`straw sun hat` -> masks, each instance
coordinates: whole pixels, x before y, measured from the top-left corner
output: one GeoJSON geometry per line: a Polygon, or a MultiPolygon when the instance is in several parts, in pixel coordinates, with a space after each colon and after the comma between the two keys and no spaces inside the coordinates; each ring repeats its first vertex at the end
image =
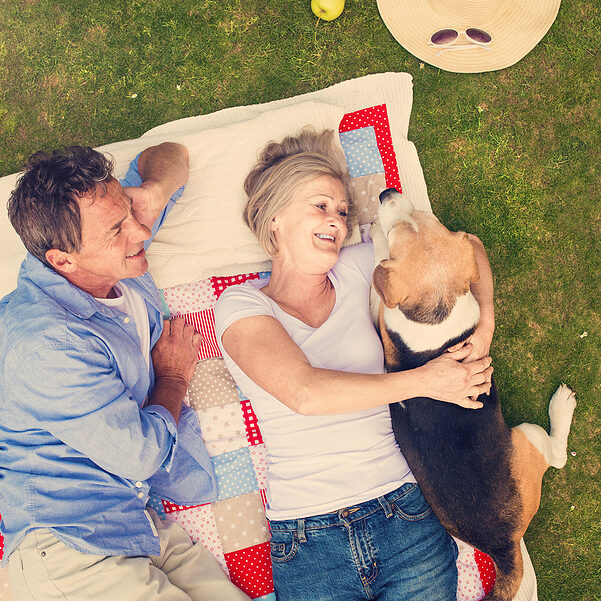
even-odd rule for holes
{"type": "Polygon", "coordinates": [[[544,36],[556,18],[561,0],[376,0],[382,18],[395,39],[407,50],[423,61],[451,72],[472,73],[498,70],[514,64],[526,55],[544,36]]]}

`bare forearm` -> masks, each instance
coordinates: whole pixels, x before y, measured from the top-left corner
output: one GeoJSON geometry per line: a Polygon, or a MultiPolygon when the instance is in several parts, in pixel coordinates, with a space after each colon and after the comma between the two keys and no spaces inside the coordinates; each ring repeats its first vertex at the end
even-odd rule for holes
{"type": "Polygon", "coordinates": [[[288,404],[293,411],[305,415],[328,415],[354,412],[372,408],[418,396],[425,393],[425,387],[420,388],[420,378],[416,370],[387,374],[359,374],[315,368],[307,368],[307,377],[302,378],[303,383],[295,390],[287,390],[288,404]]]}
{"type": "Polygon", "coordinates": [[[469,238],[473,246],[476,260],[478,266],[480,277],[479,281],[471,285],[471,290],[479,305],[480,309],[480,323],[492,331],[494,327],[495,320],[494,315],[494,304],[493,300],[494,292],[494,288],[492,272],[488,258],[484,247],[481,241],[475,236],[470,234],[469,238]]]}
{"type": "Polygon", "coordinates": [[[185,185],[188,179],[188,151],[184,145],[166,142],[159,145],[151,147],[142,152],[138,160],[138,170],[142,181],[141,188],[148,189],[151,193],[149,197],[152,211],[156,218],[166,205],[169,199],[181,186],[185,185]]]}
{"type": "Polygon", "coordinates": [[[489,356],[466,364],[460,363],[471,351],[470,344],[452,353],[447,353],[417,368],[401,372],[380,374],[361,374],[306,367],[300,380],[303,384],[293,389],[284,385],[281,390],[288,399],[279,398],[293,410],[301,414],[310,415],[340,414],[364,410],[417,397],[430,397],[446,402],[451,402],[466,408],[477,409],[482,404],[474,400],[484,392],[488,392],[492,370],[489,356]]]}

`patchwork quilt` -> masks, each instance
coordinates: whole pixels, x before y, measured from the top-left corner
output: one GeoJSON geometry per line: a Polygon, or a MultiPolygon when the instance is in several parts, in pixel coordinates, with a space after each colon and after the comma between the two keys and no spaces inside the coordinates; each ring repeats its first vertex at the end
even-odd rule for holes
{"type": "MultiPolygon", "coordinates": [[[[193,506],[179,506],[158,498],[151,498],[150,503],[162,518],[179,522],[195,542],[201,543],[211,552],[234,583],[254,600],[275,601],[270,558],[269,530],[265,515],[267,477],[265,463],[266,450],[251,403],[239,390],[225,366],[214,333],[214,306],[221,293],[229,286],[268,276],[268,263],[254,250],[243,257],[227,255],[227,260],[211,261],[208,254],[197,247],[181,253],[177,244],[188,235],[176,228],[170,233],[166,223],[161,233],[167,240],[155,239],[153,246],[170,259],[150,261],[152,274],[160,289],[166,317],[181,316],[204,335],[197,366],[185,400],[195,410],[218,478],[219,498],[215,503],[193,506]],[[188,258],[204,262],[193,279],[180,267],[188,258]]],[[[336,114],[340,141],[349,168],[354,199],[358,207],[360,236],[353,237],[354,242],[367,238],[368,229],[377,211],[379,192],[391,186],[409,194],[416,207],[429,211],[429,201],[415,149],[406,139],[411,103],[410,80],[406,74],[388,73],[367,76],[309,94],[298,99],[327,101],[345,108],[336,114]],[[386,100],[382,104],[364,103],[366,97],[386,100]]],[[[166,139],[185,142],[206,167],[206,153],[223,139],[240,140],[231,132],[245,119],[258,119],[257,115],[283,106],[292,109],[295,98],[251,107],[239,107],[158,127],[138,139],[109,149],[122,169],[140,149],[166,139]],[[208,124],[206,131],[194,133],[198,121],[208,124]],[[201,133],[215,136],[208,142],[206,137],[197,145],[201,133]]],[[[459,601],[475,601],[483,598],[494,584],[494,567],[489,557],[462,543],[458,543],[459,601]]],[[[4,569],[0,570],[0,601],[11,601],[4,569]]],[[[203,193],[207,192],[207,174],[195,171],[191,162],[191,183],[195,177],[205,183],[203,193]]],[[[327,105],[311,106],[313,118],[306,121],[317,125],[317,110],[323,115],[327,105]]],[[[237,214],[237,205],[227,208],[220,205],[218,215],[237,214]]],[[[11,190],[15,179],[4,178],[2,192],[11,190]]],[[[18,249],[10,249],[15,258],[11,278],[19,265],[18,249]]],[[[223,180],[221,172],[213,174],[215,191],[223,180]]],[[[191,227],[187,215],[182,213],[181,228],[191,227]]],[[[256,132],[262,132],[264,122],[253,121],[256,132]]],[[[521,601],[535,599],[535,594],[515,597],[521,601]]],[[[206,236],[196,228],[196,237],[206,243],[206,236]]],[[[232,150],[225,145],[222,150],[230,158],[232,150]]],[[[239,162],[237,167],[247,173],[247,169],[239,162]]],[[[2,553],[2,538],[0,534],[0,557],[2,553]]]]}

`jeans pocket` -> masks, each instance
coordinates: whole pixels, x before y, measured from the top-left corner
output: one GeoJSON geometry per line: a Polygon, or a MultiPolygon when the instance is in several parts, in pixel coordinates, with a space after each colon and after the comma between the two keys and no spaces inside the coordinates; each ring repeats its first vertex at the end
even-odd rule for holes
{"type": "Polygon", "coordinates": [[[282,563],[291,560],[294,556],[298,548],[298,539],[295,532],[272,530],[271,534],[270,549],[271,558],[273,562],[282,563]]]}
{"type": "Polygon", "coordinates": [[[409,488],[401,492],[400,496],[395,499],[391,504],[391,506],[396,515],[402,519],[410,521],[419,521],[431,515],[432,511],[422,494],[417,484],[411,484],[409,488]]]}

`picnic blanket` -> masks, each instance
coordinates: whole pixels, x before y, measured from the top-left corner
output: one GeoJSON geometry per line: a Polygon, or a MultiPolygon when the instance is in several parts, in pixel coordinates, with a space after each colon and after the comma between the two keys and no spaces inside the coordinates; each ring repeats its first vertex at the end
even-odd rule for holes
{"type": "MultiPolygon", "coordinates": [[[[350,172],[354,199],[359,209],[359,227],[349,241],[354,244],[364,238],[376,212],[379,192],[393,186],[409,196],[416,207],[431,211],[426,186],[415,147],[407,138],[412,99],[411,76],[401,73],[385,73],[354,79],[310,94],[259,105],[232,108],[210,115],[182,119],[154,128],[140,138],[99,148],[115,157],[117,177],[122,176],[133,155],[150,145],[166,140],[184,142],[190,151],[190,178],[186,190],[147,252],[151,273],[160,288],[166,317],[181,316],[203,334],[198,363],[185,400],[195,411],[218,478],[219,494],[217,502],[195,506],[178,506],[156,497],[149,501],[162,518],[178,521],[193,539],[201,543],[215,556],[230,579],[255,600],[275,601],[269,549],[269,531],[264,511],[267,480],[265,464],[266,451],[251,403],[241,392],[225,367],[215,338],[213,308],[220,295],[228,286],[267,276],[270,267],[268,258],[242,222],[243,179],[265,143],[295,132],[307,125],[336,129],[350,172]]],[[[460,601],[481,600],[494,584],[494,566],[488,556],[460,542],[458,597],[460,601]]],[[[8,260],[0,263],[0,296],[14,288],[18,266],[24,252],[16,235],[5,237],[6,223],[0,222],[0,256],[8,260]]],[[[536,600],[536,579],[524,545],[526,575],[516,601],[536,600]]],[[[8,196],[17,176],[0,179],[0,195],[8,196]]],[[[10,601],[10,593],[3,585],[4,573],[0,570],[0,601],[10,601]]]]}

